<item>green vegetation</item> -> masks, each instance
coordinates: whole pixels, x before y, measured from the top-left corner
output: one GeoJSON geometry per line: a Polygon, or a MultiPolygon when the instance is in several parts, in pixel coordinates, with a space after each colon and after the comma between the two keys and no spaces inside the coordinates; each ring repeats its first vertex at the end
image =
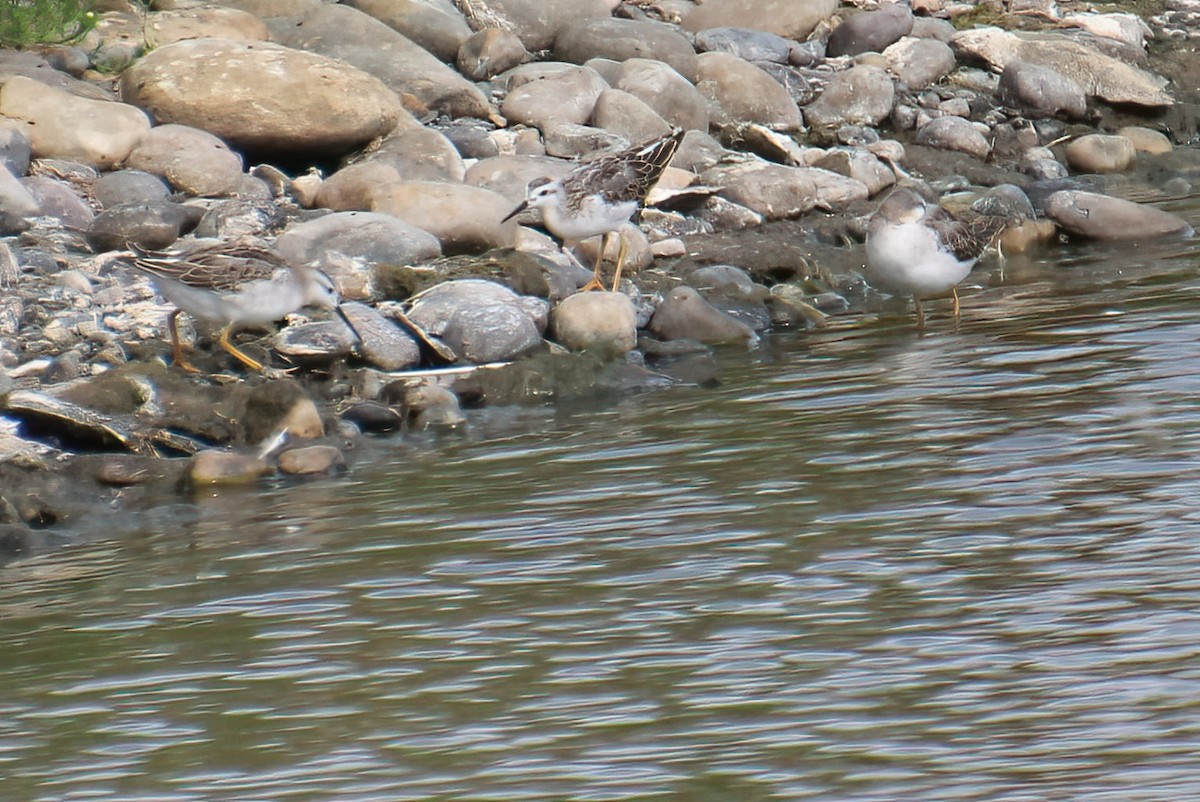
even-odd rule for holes
{"type": "Polygon", "coordinates": [[[78,40],[96,25],[97,19],[90,8],[92,0],[0,0],[0,46],[21,47],[42,43],[66,43],[78,40]]]}

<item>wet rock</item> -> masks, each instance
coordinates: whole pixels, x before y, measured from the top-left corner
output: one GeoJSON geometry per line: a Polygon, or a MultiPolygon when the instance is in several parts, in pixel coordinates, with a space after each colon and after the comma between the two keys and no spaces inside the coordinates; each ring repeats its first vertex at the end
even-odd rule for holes
{"type": "MultiPolygon", "coordinates": [[[[20,180],[22,184],[31,194],[39,207],[38,215],[51,217],[59,221],[63,226],[80,230],[87,230],[95,216],[91,208],[68,183],[41,176],[32,176],[20,180]]],[[[4,203],[0,199],[0,211],[4,210],[4,203]]]]}
{"type": "Polygon", "coordinates": [[[1034,207],[1027,194],[1018,186],[1011,184],[1001,184],[990,188],[981,196],[971,204],[971,209],[980,214],[1005,217],[1012,219],[1034,219],[1037,215],[1034,207]]]}
{"type": "Polygon", "coordinates": [[[1065,148],[1064,153],[1068,166],[1077,172],[1092,173],[1119,172],[1131,167],[1138,153],[1130,139],[1117,135],[1097,134],[1088,134],[1069,143],[1065,148]]]}
{"type": "Polygon", "coordinates": [[[757,336],[748,325],[717,309],[706,301],[694,287],[681,286],[672,290],[654,312],[648,326],[649,330],[660,338],[668,340],[685,339],[711,344],[736,343],[752,343],[757,341],[757,336]]]}
{"type": "Polygon", "coordinates": [[[1030,149],[1022,155],[1020,166],[1022,172],[1039,181],[1052,181],[1066,178],[1069,174],[1067,167],[1055,158],[1053,152],[1047,148],[1038,147],[1030,149]]]}
{"type": "Polygon", "coordinates": [[[476,32],[464,41],[457,53],[455,61],[460,73],[475,81],[487,80],[525,62],[530,57],[519,37],[508,31],[498,28],[486,28],[476,32]]]}
{"type": "Polygon", "coordinates": [[[1043,203],[1045,214],[1067,232],[1078,236],[1103,240],[1134,240],[1173,236],[1190,236],[1193,232],[1187,222],[1178,216],[1154,207],[1095,193],[1075,190],[1066,190],[1053,193],[1043,203]]]}
{"type": "Polygon", "coordinates": [[[754,211],[768,219],[783,219],[798,216],[820,204],[830,208],[842,207],[856,200],[865,200],[868,196],[867,187],[860,182],[823,169],[789,167],[755,160],[705,171],[701,178],[705,184],[721,187],[720,196],[754,211]]]}
{"type": "Polygon", "coordinates": [[[287,326],[274,336],[273,347],[282,356],[293,363],[302,365],[323,366],[351,355],[358,344],[353,335],[341,320],[327,320],[287,326]]]}
{"type": "Polygon", "coordinates": [[[966,153],[980,159],[986,159],[991,150],[991,145],[987,137],[971,121],[955,116],[945,116],[932,119],[917,130],[915,141],[919,144],[966,153]]]}
{"type": "Polygon", "coordinates": [[[885,71],[875,66],[861,65],[833,75],[821,96],[804,109],[805,118],[810,126],[820,129],[831,129],[847,124],[877,125],[891,113],[895,100],[895,90],[891,79],[885,71]]]}
{"type": "Polygon", "coordinates": [[[278,466],[281,473],[296,476],[326,475],[345,470],[346,466],[345,457],[337,447],[325,445],[314,445],[286,450],[278,455],[278,466]]]}
{"type": "Polygon", "coordinates": [[[389,371],[401,370],[415,366],[421,362],[421,351],[417,342],[405,331],[398,327],[374,308],[357,302],[342,304],[343,311],[350,320],[359,336],[358,350],[363,359],[376,368],[389,371]]]}
{"type": "Polygon", "coordinates": [[[671,125],[642,100],[631,94],[618,89],[606,89],[598,97],[590,120],[591,124],[621,136],[628,142],[642,142],[667,133],[671,130],[671,125]]]}
{"type": "Polygon", "coordinates": [[[32,149],[29,139],[24,132],[24,126],[16,121],[6,120],[0,120],[0,167],[5,167],[15,176],[23,176],[28,172],[32,154],[32,149]]]}
{"type": "Polygon", "coordinates": [[[415,386],[409,386],[404,390],[402,400],[412,428],[419,430],[456,428],[467,422],[457,395],[441,385],[425,381],[415,386]]]}
{"type": "Polygon", "coordinates": [[[129,203],[160,201],[166,201],[171,195],[171,189],[161,177],[139,170],[124,169],[102,174],[92,185],[92,197],[104,209],[129,203]]]}
{"type": "Polygon", "coordinates": [[[859,13],[848,18],[831,33],[826,45],[827,55],[832,57],[857,55],[868,52],[880,52],[911,32],[913,25],[913,13],[906,3],[892,2],[881,6],[878,10],[859,13]]]}
{"type": "Polygon", "coordinates": [[[551,326],[552,334],[556,340],[572,350],[596,349],[612,354],[624,353],[635,347],[637,342],[637,314],[631,300],[624,294],[612,292],[588,292],[571,295],[558,304],[554,309],[551,326]]]}
{"type": "Polygon", "coordinates": [[[441,249],[436,237],[391,215],[371,212],[337,212],[291,226],[274,243],[275,250],[289,262],[320,268],[334,277],[343,298],[360,299],[376,297],[378,290],[374,269],[376,265],[409,265],[427,261],[441,256],[441,249]]]}
{"type": "Polygon", "coordinates": [[[168,248],[181,236],[196,227],[204,213],[202,209],[164,201],[123,204],[106,210],[96,216],[85,236],[90,247],[97,252],[125,249],[131,244],[146,250],[160,250],[168,248]]]}
{"type": "Polygon", "coordinates": [[[544,130],[544,139],[547,155],[563,158],[574,159],[604,150],[618,150],[628,147],[631,143],[622,137],[597,127],[571,124],[555,124],[544,130]]]}
{"type": "Polygon", "coordinates": [[[495,247],[508,247],[515,244],[518,225],[515,220],[501,222],[512,209],[511,201],[498,193],[471,185],[413,181],[394,184],[379,191],[373,205],[373,210],[393,215],[435,236],[446,253],[479,253],[495,247]]]}
{"type": "Polygon", "coordinates": [[[187,475],[192,485],[207,486],[232,485],[246,484],[256,481],[263,476],[273,473],[271,466],[254,456],[218,450],[204,450],[193,457],[187,475]]]}
{"type": "MultiPolygon", "coordinates": [[[[371,16],[345,5],[322,5],[284,30],[277,30],[277,41],[284,45],[342,61],[378,78],[395,93],[410,96],[422,108],[456,117],[465,116],[487,119],[491,113],[487,100],[479,89],[422,47],[371,16]]],[[[385,133],[390,126],[379,132],[385,133]]]]}
{"type": "Polygon", "coordinates": [[[233,152],[219,139],[206,131],[182,125],[166,124],[154,128],[143,136],[125,160],[125,167],[145,171],[166,178],[176,190],[192,196],[221,196],[231,194],[237,190],[243,177],[243,167],[241,157],[233,152]]]}
{"type": "Polygon", "coordinates": [[[493,282],[469,279],[442,283],[427,290],[417,298],[409,313],[409,318],[429,334],[440,338],[464,361],[477,364],[510,360],[539,346],[541,342],[540,332],[516,294],[509,289],[493,282]]]}
{"type": "Polygon", "coordinates": [[[529,125],[543,129],[554,124],[569,123],[584,124],[590,117],[597,100],[608,84],[591,67],[571,66],[545,73],[542,79],[528,81],[511,88],[502,105],[502,114],[512,122],[529,125]]]}
{"type": "Polygon", "coordinates": [[[1014,60],[1003,69],[998,86],[998,96],[1001,101],[1021,109],[1031,114],[1045,116],[1061,115],[1070,118],[1080,119],[1087,113],[1087,101],[1082,87],[1074,80],[1049,67],[1014,60]]]}
{"type": "Polygon", "coordinates": [[[385,433],[399,430],[404,425],[404,418],[399,412],[387,405],[372,401],[367,401],[354,404],[346,409],[341,414],[342,419],[355,424],[361,431],[371,433],[385,433]]]}
{"type": "Polygon", "coordinates": [[[0,87],[0,115],[30,123],[24,129],[35,157],[77,159],[101,168],[111,168],[124,160],[137,142],[150,128],[150,121],[144,112],[133,106],[115,102],[86,99],[23,76],[9,76],[0,87]]]}
{"type": "Polygon", "coordinates": [[[610,18],[597,19],[582,19],[569,23],[560,30],[555,40],[554,56],[563,61],[582,64],[593,58],[606,58],[621,62],[634,58],[654,59],[666,63],[691,82],[697,81],[698,69],[696,54],[690,42],[670,26],[660,22],[610,18]]]}
{"type": "Polygon", "coordinates": [[[921,39],[905,37],[888,47],[882,53],[888,64],[889,70],[907,84],[910,89],[915,90],[923,89],[940,81],[956,67],[956,61],[953,51],[948,44],[934,39],[921,39]]]}
{"type": "Polygon", "coordinates": [[[434,0],[428,3],[417,0],[348,0],[346,4],[382,22],[445,62],[453,62],[461,46],[471,36],[472,30],[463,16],[450,0],[434,0]]]}
{"type": "Polygon", "coordinates": [[[669,123],[673,126],[689,130],[707,131],[709,122],[708,113],[704,99],[693,85],[684,77],[664,63],[647,59],[633,58],[623,62],[615,87],[639,98],[669,123]]]}
{"type": "Polygon", "coordinates": [[[684,16],[683,23],[687,30],[696,32],[719,27],[741,26],[766,31],[799,41],[805,40],[817,25],[831,16],[837,7],[837,0],[810,0],[800,3],[789,0],[707,0],[703,4],[694,8],[684,16]]]}
{"type": "Polygon", "coordinates": [[[778,131],[795,131],[801,128],[800,112],[785,87],[758,67],[732,54],[716,52],[702,54],[698,59],[700,80],[697,86],[701,94],[713,101],[716,112],[711,115],[711,123],[720,126],[732,126],[742,123],[757,123],[778,131]]]}
{"type": "Polygon", "coordinates": [[[772,33],[744,28],[730,27],[717,27],[697,32],[695,39],[697,49],[702,52],[720,52],[729,53],[751,62],[763,61],[787,64],[792,44],[788,39],[772,33]]]}
{"type": "Polygon", "coordinates": [[[510,30],[520,37],[529,51],[548,50],[553,44],[560,30],[567,25],[580,19],[608,18],[611,14],[611,6],[604,0],[540,0],[536,3],[531,3],[526,0],[488,0],[488,13],[496,18],[495,22],[488,22],[510,30]]]}
{"type": "Polygon", "coordinates": [[[401,110],[395,94],[377,78],[336,60],[265,42],[249,44],[227,40],[204,39],[185,41],[155,49],[121,75],[122,97],[151,112],[159,122],[188,125],[206,130],[238,148],[262,151],[279,150],[290,152],[344,152],[394,129],[401,110]]]}
{"type": "Polygon", "coordinates": [[[963,58],[982,60],[994,71],[1001,72],[1012,62],[1026,62],[1048,67],[1075,81],[1088,95],[1095,96],[1109,103],[1157,108],[1174,105],[1174,100],[1165,90],[1165,79],[1064,37],[1030,39],[996,28],[982,28],[959,32],[951,42],[956,54],[963,58]]]}
{"type": "Polygon", "coordinates": [[[1131,142],[1137,152],[1155,155],[1159,155],[1171,152],[1174,148],[1169,138],[1159,131],[1139,126],[1126,126],[1117,131],[1117,135],[1123,137],[1131,142]]]}
{"type": "Polygon", "coordinates": [[[851,178],[863,184],[867,189],[869,196],[873,196],[896,181],[895,172],[867,149],[859,148],[847,148],[840,147],[831,149],[823,156],[814,162],[813,166],[851,178]]]}

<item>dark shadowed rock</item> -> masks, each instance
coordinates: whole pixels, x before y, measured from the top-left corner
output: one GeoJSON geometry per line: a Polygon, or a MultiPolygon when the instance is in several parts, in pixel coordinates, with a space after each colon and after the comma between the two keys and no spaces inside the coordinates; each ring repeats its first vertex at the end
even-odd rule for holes
{"type": "Polygon", "coordinates": [[[792,43],[782,36],[764,31],[732,27],[719,27],[700,31],[695,38],[697,49],[702,52],[726,52],[752,62],[763,61],[786,64],[791,50],[792,43]]]}
{"type": "Polygon", "coordinates": [[[170,197],[171,191],[164,179],[158,176],[141,170],[125,169],[102,174],[92,185],[92,197],[105,209],[129,203],[165,201],[170,197]]]}
{"type": "Polygon", "coordinates": [[[96,252],[124,249],[130,244],[149,250],[159,250],[167,248],[198,224],[204,213],[203,209],[164,201],[123,204],[104,211],[96,216],[86,234],[87,243],[96,252]]]}
{"type": "Polygon", "coordinates": [[[867,52],[880,52],[911,32],[913,25],[913,14],[906,4],[895,2],[883,6],[877,10],[854,14],[833,30],[826,44],[827,55],[832,57],[857,55],[867,52]]]}
{"type": "Polygon", "coordinates": [[[6,167],[14,176],[23,176],[28,172],[31,158],[31,145],[29,140],[17,124],[0,122],[0,166],[6,167]]]}

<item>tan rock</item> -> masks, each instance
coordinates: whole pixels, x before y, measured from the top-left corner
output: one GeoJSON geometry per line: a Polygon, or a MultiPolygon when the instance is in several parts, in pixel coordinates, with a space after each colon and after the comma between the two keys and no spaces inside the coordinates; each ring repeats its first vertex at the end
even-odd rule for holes
{"type": "Polygon", "coordinates": [[[1138,152],[1154,155],[1159,155],[1171,152],[1174,148],[1169,138],[1161,132],[1149,128],[1138,126],[1127,126],[1117,131],[1117,135],[1129,140],[1138,152]]]}
{"type": "Polygon", "coordinates": [[[332,473],[345,468],[346,464],[345,458],[341,451],[334,446],[322,445],[314,445],[283,451],[278,458],[279,469],[282,473],[290,475],[319,475],[332,473]]]}
{"type": "Polygon", "coordinates": [[[233,485],[250,483],[265,475],[272,473],[272,468],[261,460],[253,456],[216,450],[206,450],[198,453],[193,457],[187,476],[194,485],[233,485]]]}
{"type": "Polygon", "coordinates": [[[112,168],[124,160],[136,144],[150,128],[150,121],[144,112],[128,104],[87,99],[22,76],[8,76],[0,87],[0,114],[29,123],[25,128],[35,158],[78,159],[102,169],[112,168]]]}
{"type": "Polygon", "coordinates": [[[124,167],[142,170],[166,178],[174,188],[192,196],[208,197],[230,195],[238,189],[243,176],[243,167],[241,157],[229,149],[220,139],[206,131],[178,124],[167,124],[156,127],[145,134],[131,152],[124,167]]]}
{"type": "Polygon", "coordinates": [[[1101,134],[1088,134],[1069,143],[1064,151],[1067,163],[1074,171],[1086,173],[1097,173],[1120,172],[1129,168],[1136,158],[1137,152],[1132,141],[1124,136],[1101,134]]]}
{"type": "Polygon", "coordinates": [[[546,73],[543,79],[510,84],[510,90],[502,105],[502,113],[511,122],[524,124],[543,129],[555,124],[568,123],[583,124],[589,119],[599,96],[608,87],[604,80],[591,68],[571,65],[565,65],[561,68],[546,73]]]}
{"type": "Polygon", "coordinates": [[[685,29],[694,32],[723,26],[749,28],[766,31],[797,40],[804,40],[819,23],[829,18],[837,8],[837,0],[707,0],[688,13],[683,20],[685,29]]]}
{"type": "Polygon", "coordinates": [[[1190,236],[1193,232],[1191,226],[1178,216],[1151,206],[1095,193],[1073,190],[1064,190],[1052,194],[1043,202],[1046,216],[1068,232],[1075,235],[1100,240],[1135,240],[1174,236],[1190,236]]]}
{"type": "Polygon", "coordinates": [[[760,68],[737,56],[722,52],[707,52],[698,57],[700,82],[698,88],[702,94],[713,100],[721,112],[720,118],[711,121],[718,125],[732,126],[742,123],[757,123],[778,131],[794,131],[802,128],[799,110],[785,87],[760,68]]]}
{"type": "Polygon", "coordinates": [[[625,91],[640,99],[670,124],[688,130],[695,129],[707,132],[709,123],[708,111],[703,97],[689,81],[665,63],[650,59],[635,58],[625,61],[620,67],[620,77],[615,88],[625,91]]]}
{"type": "Polygon", "coordinates": [[[161,123],[178,123],[204,129],[237,147],[263,151],[269,150],[343,152],[372,140],[396,127],[401,110],[395,94],[376,78],[337,60],[265,42],[251,44],[219,39],[201,39],[180,42],[156,49],[123,73],[121,85],[123,98],[150,112],[161,123]]]}
{"type": "Polygon", "coordinates": [[[448,0],[346,0],[346,5],[357,9],[387,25],[422,47],[444,62],[453,62],[461,46],[472,35],[472,30],[460,11],[448,0]]]}
{"type": "Polygon", "coordinates": [[[515,220],[501,221],[512,209],[511,201],[498,193],[471,185],[414,181],[394,183],[376,193],[372,210],[393,215],[434,235],[447,253],[481,252],[496,247],[512,247],[516,241],[518,225],[515,220]]]}
{"type": "Polygon", "coordinates": [[[571,350],[596,349],[615,354],[627,352],[637,345],[637,315],[632,302],[625,294],[614,292],[588,292],[575,294],[566,298],[555,307],[551,320],[551,331],[556,340],[571,350]]]}

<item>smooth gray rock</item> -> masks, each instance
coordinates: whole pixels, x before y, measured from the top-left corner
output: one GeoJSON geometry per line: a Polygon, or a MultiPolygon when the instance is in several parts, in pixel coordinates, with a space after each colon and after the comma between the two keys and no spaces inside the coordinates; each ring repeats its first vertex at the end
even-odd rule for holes
{"type": "Polygon", "coordinates": [[[884,50],[883,55],[888,61],[890,70],[913,90],[923,89],[939,81],[951,72],[956,67],[956,60],[952,49],[948,44],[934,39],[906,38],[901,39],[884,50]]]}
{"type": "Polygon", "coordinates": [[[608,86],[598,73],[588,67],[568,65],[562,68],[546,73],[544,78],[521,83],[510,89],[502,104],[502,112],[509,121],[544,129],[554,124],[570,123],[583,124],[589,119],[599,96],[608,86]]]}
{"type": "Polygon", "coordinates": [[[512,33],[498,28],[486,28],[476,32],[466,39],[456,54],[455,62],[460,72],[469,79],[477,81],[487,80],[524,62],[530,57],[519,37],[512,33]]]}
{"type": "Polygon", "coordinates": [[[5,235],[25,230],[28,226],[27,220],[39,213],[40,205],[31,191],[6,169],[0,167],[0,229],[5,235]]]}
{"type": "Polygon", "coordinates": [[[885,71],[875,66],[859,65],[834,75],[821,95],[804,109],[805,120],[814,128],[834,128],[846,124],[876,125],[890,114],[895,101],[895,90],[891,79],[885,71]]]}
{"type": "Polygon", "coordinates": [[[799,109],[784,86],[763,70],[737,56],[722,52],[703,53],[698,59],[700,80],[697,86],[700,93],[712,101],[710,122],[716,125],[730,127],[746,123],[755,123],[777,131],[796,131],[802,127],[799,109]]]}
{"type": "Polygon", "coordinates": [[[877,10],[858,13],[848,18],[832,32],[826,44],[827,55],[831,57],[859,55],[868,52],[880,52],[911,32],[914,18],[911,9],[904,3],[894,2],[883,5],[877,10]]]}
{"type": "Polygon", "coordinates": [[[421,360],[420,346],[411,334],[383,315],[374,307],[354,301],[342,304],[342,309],[360,337],[357,349],[362,358],[374,367],[383,370],[401,370],[418,365],[421,360]]]}
{"type": "Polygon", "coordinates": [[[287,475],[298,476],[316,476],[336,473],[346,468],[345,456],[338,448],[328,445],[313,445],[289,449],[279,454],[277,459],[280,472],[287,475]]]}
{"type": "Polygon", "coordinates": [[[629,142],[643,142],[668,133],[671,129],[671,125],[642,100],[631,94],[619,89],[605,89],[598,98],[594,107],[590,121],[593,125],[619,135],[629,142]]]}
{"type": "Polygon", "coordinates": [[[665,63],[649,59],[633,58],[621,64],[620,76],[614,88],[620,89],[638,97],[670,124],[688,130],[708,131],[709,117],[704,98],[688,80],[665,63]]]}
{"type": "Polygon", "coordinates": [[[454,117],[488,118],[492,113],[487,100],[478,88],[420,46],[381,22],[355,9],[341,5],[324,5],[303,19],[277,40],[286,46],[338,59],[376,77],[396,93],[410,95],[429,109],[454,117]]]}
{"type": "Polygon", "coordinates": [[[697,51],[706,52],[726,52],[751,62],[764,61],[782,64],[787,64],[792,45],[790,40],[773,33],[745,28],[729,27],[717,27],[698,32],[695,38],[697,51]]]}
{"type": "Polygon", "coordinates": [[[931,120],[917,130],[915,141],[919,144],[963,152],[980,159],[986,158],[992,147],[986,136],[971,121],[955,116],[942,116],[931,120]]]}
{"type": "Polygon", "coordinates": [[[1087,113],[1087,100],[1083,88],[1074,80],[1051,68],[1027,62],[1013,61],[1006,66],[1001,74],[997,91],[998,98],[1004,103],[1017,107],[1028,114],[1044,116],[1060,115],[1075,119],[1082,118],[1087,113]]]}
{"type": "Polygon", "coordinates": [[[461,46],[472,35],[472,30],[466,19],[450,0],[344,0],[345,4],[358,10],[384,23],[444,62],[453,62],[461,46]]]}
{"type": "Polygon", "coordinates": [[[1135,240],[1174,236],[1185,237],[1194,234],[1192,227],[1182,218],[1154,207],[1096,193],[1076,190],[1064,190],[1052,194],[1042,203],[1046,216],[1068,232],[1078,236],[1101,240],[1135,240]]]}
{"type": "Polygon", "coordinates": [[[217,137],[205,131],[185,125],[166,124],[155,127],[145,134],[134,147],[125,162],[127,168],[143,170],[166,178],[176,190],[192,196],[206,197],[230,195],[238,189],[243,175],[242,159],[217,137]]]}
{"type": "Polygon", "coordinates": [[[716,308],[703,298],[695,288],[688,286],[681,286],[673,289],[656,309],[648,325],[649,330],[660,338],[668,340],[687,339],[709,344],[754,343],[758,338],[751,327],[716,308]]]}
{"type": "Polygon", "coordinates": [[[581,19],[592,19],[607,18],[611,16],[611,6],[604,0],[521,0],[488,0],[487,7],[489,13],[496,16],[500,25],[519,36],[528,50],[532,52],[550,49],[560,31],[567,25],[581,19]]]}
{"type": "Polygon", "coordinates": [[[124,204],[107,209],[96,216],[86,234],[87,243],[96,252],[125,249],[131,244],[146,250],[161,250],[169,247],[183,234],[195,227],[203,216],[204,210],[167,201],[124,204]]]}
{"type": "Polygon", "coordinates": [[[634,58],[654,59],[666,63],[694,84],[697,79],[697,64],[696,53],[690,42],[668,24],[653,21],[606,18],[602,19],[582,19],[569,23],[560,30],[555,40],[554,57],[560,60],[582,64],[593,58],[606,58],[619,62],[634,58]]]}
{"type": "Polygon", "coordinates": [[[164,179],[159,176],[140,170],[125,169],[102,174],[92,185],[92,196],[103,209],[128,203],[167,200],[171,194],[170,188],[164,179]]]}
{"type": "Polygon", "coordinates": [[[87,230],[95,216],[91,208],[81,196],[68,183],[43,176],[32,176],[21,179],[21,183],[31,194],[39,206],[38,214],[56,219],[65,227],[77,230],[87,230]]]}
{"type": "Polygon", "coordinates": [[[415,301],[409,313],[409,318],[429,334],[440,337],[463,361],[478,364],[510,360],[540,346],[541,338],[537,326],[520,302],[517,295],[507,288],[490,281],[469,279],[442,283],[422,293],[415,301]]]}

